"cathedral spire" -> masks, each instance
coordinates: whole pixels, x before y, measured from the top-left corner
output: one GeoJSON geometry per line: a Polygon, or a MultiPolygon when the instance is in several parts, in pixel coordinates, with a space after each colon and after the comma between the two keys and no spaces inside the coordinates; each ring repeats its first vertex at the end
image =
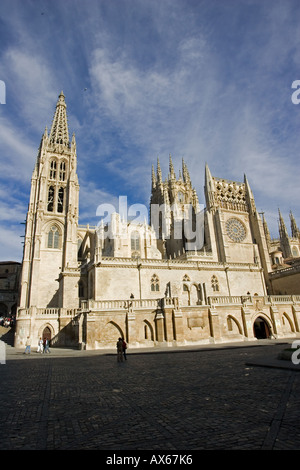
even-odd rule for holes
{"type": "Polygon", "coordinates": [[[182,159],[182,170],[183,178],[185,183],[191,183],[191,181],[189,173],[187,166],[184,161],[184,159],[182,159]]]}
{"type": "Polygon", "coordinates": [[[156,187],[156,177],[154,167],[152,164],[152,189],[155,189],[156,187]]]}
{"type": "Polygon", "coordinates": [[[171,180],[172,180],[176,179],[176,177],[173,164],[171,154],[169,154],[169,176],[171,180]]]}
{"type": "Polygon", "coordinates": [[[213,207],[214,203],[214,195],[213,193],[214,189],[214,185],[212,176],[209,168],[207,163],[205,163],[205,183],[204,187],[206,202],[208,210],[209,210],[213,207]]]}
{"type": "Polygon", "coordinates": [[[280,211],[280,209],[278,209],[279,215],[279,228],[280,242],[281,248],[283,252],[283,256],[284,258],[288,258],[292,257],[292,251],[290,241],[285,223],[280,211]]]}
{"type": "Polygon", "coordinates": [[[288,238],[288,234],[286,226],[284,220],[280,211],[280,209],[278,209],[279,215],[279,228],[280,238],[288,238]]]}
{"type": "Polygon", "coordinates": [[[162,182],[162,175],[159,159],[159,157],[157,157],[157,181],[160,185],[162,182]]]}
{"type": "Polygon", "coordinates": [[[67,117],[66,108],[65,97],[62,90],[58,99],[54,116],[50,133],[50,142],[54,144],[60,144],[64,145],[69,146],[69,138],[67,117]]]}
{"type": "Polygon", "coordinates": [[[262,213],[262,219],[263,225],[265,236],[267,243],[268,247],[270,247],[271,243],[271,238],[269,230],[268,225],[265,218],[264,213],[262,213]]]}
{"type": "Polygon", "coordinates": [[[290,211],[290,217],[291,227],[292,237],[294,238],[298,238],[300,235],[300,231],[298,227],[297,226],[296,221],[293,215],[292,211],[290,211]]]}
{"type": "Polygon", "coordinates": [[[245,191],[246,199],[248,206],[249,210],[251,209],[253,212],[254,214],[256,210],[254,197],[249,183],[247,177],[245,173],[244,175],[244,179],[245,191]]]}

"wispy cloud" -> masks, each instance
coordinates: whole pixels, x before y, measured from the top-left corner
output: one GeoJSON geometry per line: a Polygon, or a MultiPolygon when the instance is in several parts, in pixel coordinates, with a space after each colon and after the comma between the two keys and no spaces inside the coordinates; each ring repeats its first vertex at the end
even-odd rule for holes
{"type": "MultiPolygon", "coordinates": [[[[242,180],[245,172],[254,192],[258,209],[270,214],[270,223],[277,231],[277,210],[279,205],[286,218],[291,208],[300,221],[299,196],[299,107],[293,105],[290,98],[292,81],[299,78],[299,9],[297,0],[285,0],[270,4],[269,0],[213,1],[186,2],[179,0],[134,0],[61,2],[57,0],[45,0],[40,3],[2,0],[0,8],[2,23],[0,63],[0,78],[7,84],[7,105],[0,107],[0,157],[2,190],[15,187],[16,195],[9,203],[12,209],[10,223],[14,217],[19,219],[23,200],[25,207],[28,201],[23,188],[28,188],[41,136],[46,125],[50,126],[58,94],[63,88],[67,100],[70,132],[76,131],[80,185],[80,215],[84,223],[93,218],[97,204],[110,201],[117,205],[118,195],[127,195],[132,203],[149,203],[151,166],[159,154],[164,175],[168,173],[168,155],[172,154],[175,166],[178,170],[184,157],[201,201],[203,203],[204,165],[207,160],[213,174],[224,178],[242,180]]],[[[0,190],[0,216],[7,212],[7,202],[0,190]]],[[[7,257],[4,250],[0,257],[7,257]]]]}

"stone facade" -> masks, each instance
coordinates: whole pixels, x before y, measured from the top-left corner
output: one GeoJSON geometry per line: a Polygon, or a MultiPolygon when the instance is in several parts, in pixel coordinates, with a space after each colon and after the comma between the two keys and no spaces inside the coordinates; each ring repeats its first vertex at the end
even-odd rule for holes
{"type": "Polygon", "coordinates": [[[79,225],[78,215],[79,187],[76,169],[77,160],[75,136],[69,139],[65,99],[62,92],[58,100],[50,132],[46,129],[41,142],[31,184],[31,191],[26,223],[21,289],[15,341],[17,347],[24,346],[27,336],[31,336],[33,347],[41,336],[51,337],[52,345],[71,346],[89,349],[114,347],[119,336],[123,336],[131,347],[196,344],[215,342],[244,341],[259,337],[297,336],[299,332],[300,295],[273,295],[271,280],[272,260],[266,224],[256,210],[255,201],[247,178],[242,182],[226,180],[212,176],[207,164],[205,168],[205,204],[200,204],[191,180],[186,163],[182,161],[182,171],[176,176],[171,156],[169,158],[169,176],[163,180],[159,159],[156,171],[152,168],[152,182],[150,204],[151,222],[129,221],[121,214],[113,213],[108,224],[99,223],[97,227],[79,225]]]}

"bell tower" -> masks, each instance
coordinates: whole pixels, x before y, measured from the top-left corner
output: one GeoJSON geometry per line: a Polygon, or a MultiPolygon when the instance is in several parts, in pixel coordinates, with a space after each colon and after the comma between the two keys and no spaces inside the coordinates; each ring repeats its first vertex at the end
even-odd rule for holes
{"type": "MultiPolygon", "coordinates": [[[[58,99],[49,135],[46,128],[41,140],[36,162],[31,181],[31,190],[26,222],[25,239],[23,257],[23,266],[21,284],[20,307],[27,308],[32,306],[39,307],[61,307],[65,305],[68,273],[72,272],[77,277],[77,236],[79,189],[78,179],[76,171],[77,161],[75,136],[73,135],[71,143],[69,137],[65,97],[62,91],[58,99]]],[[[68,285],[70,298],[74,297],[73,304],[77,303],[78,296],[73,286],[74,282],[68,285]]]]}

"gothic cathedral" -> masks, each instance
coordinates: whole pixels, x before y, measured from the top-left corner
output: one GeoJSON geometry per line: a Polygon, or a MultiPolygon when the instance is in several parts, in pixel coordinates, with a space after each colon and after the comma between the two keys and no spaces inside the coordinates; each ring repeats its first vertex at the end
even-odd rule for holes
{"type": "Polygon", "coordinates": [[[19,304],[16,327],[15,347],[23,347],[29,335],[32,339],[32,346],[37,345],[38,338],[48,336],[53,346],[91,349],[115,347],[118,336],[125,338],[130,347],[169,346],[245,341],[273,336],[278,338],[298,336],[300,324],[300,292],[292,291],[279,292],[278,273],[291,269],[299,257],[300,233],[292,216],[292,237],[289,237],[280,213],[280,240],[271,240],[265,219],[257,211],[253,194],[246,175],[241,183],[212,176],[209,167],[205,165],[205,206],[200,204],[185,161],[177,177],[170,155],[169,160],[169,173],[164,180],[158,159],[156,171],[153,166],[150,205],[150,225],[145,221],[127,221],[119,213],[112,213],[109,223],[99,223],[96,227],[79,225],[79,190],[75,136],[69,137],[65,98],[62,91],[58,99],[50,132],[46,129],[42,137],[31,182],[31,190],[27,216],[19,304]],[[279,264],[286,269],[278,270],[279,264]]]}

